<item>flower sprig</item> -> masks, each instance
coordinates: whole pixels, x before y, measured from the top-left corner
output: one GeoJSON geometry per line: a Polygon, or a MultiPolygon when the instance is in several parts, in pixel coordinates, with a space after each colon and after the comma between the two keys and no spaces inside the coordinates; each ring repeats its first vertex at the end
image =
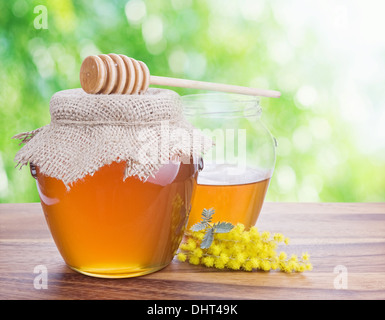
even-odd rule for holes
{"type": "Polygon", "coordinates": [[[278,244],[282,243],[287,245],[290,239],[279,233],[272,234],[267,231],[261,232],[254,226],[246,231],[243,224],[232,225],[231,223],[223,222],[211,223],[212,217],[214,213],[213,209],[202,211],[202,220],[190,228],[191,232],[187,236],[185,241],[180,245],[177,257],[178,261],[187,261],[191,264],[222,269],[227,269],[251,271],[257,269],[266,271],[273,270],[280,270],[286,272],[300,272],[312,270],[312,265],[309,261],[309,256],[306,252],[300,258],[294,254],[289,257],[285,252],[277,253],[278,244]]]}
{"type": "Polygon", "coordinates": [[[204,235],[201,243],[199,248],[205,249],[209,248],[213,242],[215,233],[226,233],[230,231],[234,227],[231,223],[225,222],[218,222],[213,225],[211,224],[212,216],[214,213],[214,209],[204,209],[201,215],[202,217],[202,221],[197,223],[191,227],[191,231],[197,232],[204,231],[204,235]]]}

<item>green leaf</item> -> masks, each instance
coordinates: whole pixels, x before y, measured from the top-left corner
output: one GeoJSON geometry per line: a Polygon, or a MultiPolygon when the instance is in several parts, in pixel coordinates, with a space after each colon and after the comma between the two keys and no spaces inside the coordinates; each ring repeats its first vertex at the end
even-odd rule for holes
{"type": "Polygon", "coordinates": [[[215,212],[216,211],[212,208],[210,209],[203,209],[201,216],[202,216],[202,222],[206,224],[206,225],[210,223],[212,218],[212,216],[215,212]]]}
{"type": "Polygon", "coordinates": [[[226,233],[230,231],[234,228],[234,225],[228,222],[219,222],[215,224],[214,224],[213,228],[215,233],[226,233]]]}
{"type": "Polygon", "coordinates": [[[214,231],[211,227],[210,229],[208,229],[200,245],[201,249],[206,249],[210,247],[213,241],[214,237],[213,238],[214,231]]]}
{"type": "Polygon", "coordinates": [[[207,226],[207,224],[200,222],[199,222],[195,224],[191,227],[190,228],[191,231],[199,231],[204,230],[207,226]]]}

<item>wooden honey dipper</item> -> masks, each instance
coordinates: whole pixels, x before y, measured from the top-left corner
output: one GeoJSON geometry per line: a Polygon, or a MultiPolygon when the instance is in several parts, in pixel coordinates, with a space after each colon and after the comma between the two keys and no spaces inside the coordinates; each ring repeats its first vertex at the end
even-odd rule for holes
{"type": "Polygon", "coordinates": [[[80,73],[80,82],[84,91],[91,94],[112,94],[141,94],[146,92],[150,84],[155,85],[179,87],[199,89],[235,93],[249,95],[279,98],[281,93],[277,91],[223,84],[183,79],[155,76],[151,76],[148,68],[144,62],[135,60],[124,55],[119,55],[111,53],[111,54],[92,55],[85,58],[81,66],[80,73]]]}

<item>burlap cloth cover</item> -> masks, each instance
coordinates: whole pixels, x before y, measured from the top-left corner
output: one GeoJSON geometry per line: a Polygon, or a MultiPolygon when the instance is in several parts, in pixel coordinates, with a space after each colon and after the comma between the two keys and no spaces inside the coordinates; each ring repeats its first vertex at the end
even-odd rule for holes
{"type": "Polygon", "coordinates": [[[54,94],[50,102],[51,123],[34,131],[22,133],[12,137],[26,144],[15,155],[15,160],[21,167],[30,163],[38,166],[42,174],[62,180],[69,190],[72,183],[88,175],[92,175],[101,167],[115,162],[126,161],[127,165],[123,179],[132,176],[136,176],[143,181],[156,174],[160,167],[175,157],[189,158],[196,153],[203,153],[211,147],[211,142],[197,131],[184,117],[180,98],[178,94],[171,90],[150,88],[144,95],[105,95],[87,94],[81,89],[74,89],[61,91],[54,94]]]}

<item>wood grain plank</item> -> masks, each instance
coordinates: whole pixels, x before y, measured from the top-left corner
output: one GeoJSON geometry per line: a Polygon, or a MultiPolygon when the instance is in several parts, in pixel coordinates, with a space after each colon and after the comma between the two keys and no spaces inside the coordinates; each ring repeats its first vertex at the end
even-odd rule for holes
{"type": "Polygon", "coordinates": [[[385,203],[265,203],[264,207],[257,225],[259,229],[282,233],[291,238],[290,245],[281,248],[289,253],[300,254],[305,251],[309,251],[314,268],[313,271],[300,274],[289,274],[278,272],[239,272],[194,266],[174,260],[170,265],[158,272],[140,277],[128,279],[101,279],[85,276],[73,271],[66,266],[56,248],[48,229],[39,203],[30,204],[0,204],[0,299],[188,299],[218,300],[223,299],[385,299],[385,203]],[[34,267],[38,265],[44,265],[48,272],[48,289],[35,290],[33,283],[35,276],[34,267]],[[335,269],[339,264],[346,268],[347,289],[336,289],[335,282],[340,274],[335,269]]]}

